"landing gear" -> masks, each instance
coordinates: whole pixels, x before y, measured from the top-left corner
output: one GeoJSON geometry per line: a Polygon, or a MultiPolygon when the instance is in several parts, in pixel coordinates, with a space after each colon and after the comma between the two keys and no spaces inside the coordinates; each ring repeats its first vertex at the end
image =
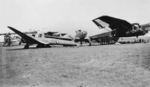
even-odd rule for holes
{"type": "Polygon", "coordinates": [[[52,46],[42,44],[39,44],[35,47],[37,48],[41,48],[50,47],[52,46]]]}
{"type": "Polygon", "coordinates": [[[28,49],[29,48],[29,44],[27,42],[26,45],[25,44],[24,49],[28,49]]]}
{"type": "Polygon", "coordinates": [[[46,47],[44,45],[40,44],[39,44],[35,47],[37,48],[41,48],[46,47]]]}
{"type": "Polygon", "coordinates": [[[92,46],[92,42],[89,40],[86,41],[89,43],[89,46],[92,46]]]}
{"type": "Polygon", "coordinates": [[[92,46],[91,42],[90,44],[89,42],[89,46],[92,46]]]}

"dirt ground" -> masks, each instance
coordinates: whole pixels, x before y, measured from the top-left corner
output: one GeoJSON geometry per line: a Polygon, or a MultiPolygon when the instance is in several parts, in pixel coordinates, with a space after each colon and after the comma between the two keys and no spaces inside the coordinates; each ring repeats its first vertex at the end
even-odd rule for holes
{"type": "Polygon", "coordinates": [[[22,46],[4,47],[0,47],[0,87],[150,87],[150,43],[145,43],[147,44],[141,43],[143,44],[132,44],[110,45],[90,46],[78,47],[61,47],[43,48],[35,49],[34,47],[30,49],[22,49],[22,46]]]}

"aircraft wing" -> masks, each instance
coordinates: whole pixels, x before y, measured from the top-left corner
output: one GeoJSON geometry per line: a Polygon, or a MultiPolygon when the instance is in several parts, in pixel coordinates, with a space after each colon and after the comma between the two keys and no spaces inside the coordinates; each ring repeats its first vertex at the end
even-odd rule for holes
{"type": "Polygon", "coordinates": [[[131,24],[125,20],[120,19],[108,16],[102,16],[97,18],[93,20],[92,20],[98,27],[103,28],[107,27],[107,26],[111,28],[112,30],[115,29],[122,29],[122,28],[126,29],[124,28],[128,29],[132,29],[132,24],[131,24]]]}
{"type": "Polygon", "coordinates": [[[45,38],[51,38],[61,40],[72,41],[72,39],[68,38],[58,37],[52,36],[48,36],[45,38]]]}
{"type": "Polygon", "coordinates": [[[46,34],[49,36],[54,36],[52,35],[59,32],[57,32],[47,31],[49,32],[45,33],[46,34]]]}
{"type": "Polygon", "coordinates": [[[67,35],[67,33],[61,33],[60,32],[61,36],[67,35]]]}
{"type": "Polygon", "coordinates": [[[108,32],[107,32],[95,35],[89,37],[93,40],[96,39],[99,39],[103,37],[110,36],[111,36],[112,31],[108,32]]]}
{"type": "Polygon", "coordinates": [[[0,35],[5,35],[7,33],[1,33],[0,35]]]}
{"type": "Polygon", "coordinates": [[[116,30],[105,32],[104,33],[98,34],[97,34],[89,37],[93,40],[100,39],[100,38],[110,36],[108,37],[113,37],[112,34],[113,33],[117,31],[116,30]]]}
{"type": "Polygon", "coordinates": [[[147,30],[150,31],[150,23],[145,24],[141,25],[141,26],[143,30],[147,30]]]}
{"type": "Polygon", "coordinates": [[[9,30],[10,29],[23,38],[27,43],[34,44],[48,44],[48,43],[38,40],[27,35],[23,33],[12,27],[8,26],[9,30]]]}

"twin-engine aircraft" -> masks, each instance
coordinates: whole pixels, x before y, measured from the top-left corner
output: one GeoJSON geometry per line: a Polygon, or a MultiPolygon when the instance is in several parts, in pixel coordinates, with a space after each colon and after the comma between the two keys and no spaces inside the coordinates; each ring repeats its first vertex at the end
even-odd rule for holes
{"type": "MultiPolygon", "coordinates": [[[[62,39],[62,40],[74,40],[74,42],[76,42],[77,43],[80,42],[80,45],[82,45],[84,41],[85,43],[89,43],[89,46],[91,46],[91,40],[90,40],[89,36],[87,36],[87,32],[86,31],[78,30],[78,31],[76,31],[76,34],[74,38],[73,36],[69,36],[69,38],[65,38],[63,37],[63,38],[60,37],[65,35],[66,33],[60,33],[61,35],[58,35],[57,36],[54,33],[53,36],[49,36],[50,38],[55,38],[55,39],[62,39]],[[58,37],[57,37],[58,36],[58,37]]],[[[58,33],[58,34],[60,34],[58,33]]],[[[56,33],[57,34],[57,33],[56,33]]]]}
{"type": "Polygon", "coordinates": [[[66,34],[64,33],[58,34],[60,33],[55,32],[55,34],[53,33],[51,33],[53,35],[49,35],[50,33],[38,33],[34,36],[29,36],[12,27],[8,26],[9,30],[10,29],[20,36],[25,40],[26,45],[23,47],[26,49],[28,49],[30,45],[35,44],[37,44],[36,48],[37,46],[37,48],[50,47],[52,45],[56,45],[71,46],[78,46],[78,44],[74,42],[74,40],[70,37],[72,36],[65,37],[66,34]],[[60,36],[61,35],[63,36],[60,36]]]}
{"type": "Polygon", "coordinates": [[[92,40],[96,40],[98,42],[102,42],[107,40],[108,43],[113,40],[115,42],[117,42],[120,36],[121,37],[128,37],[135,36],[137,37],[141,35],[145,35],[150,29],[150,23],[148,23],[143,25],[137,24],[139,23],[134,23],[132,24],[128,22],[125,20],[119,19],[114,17],[108,16],[104,15],[106,16],[102,16],[97,18],[93,20],[92,21],[101,29],[105,29],[107,28],[112,29],[107,32],[91,36],[90,39],[92,40]]]}

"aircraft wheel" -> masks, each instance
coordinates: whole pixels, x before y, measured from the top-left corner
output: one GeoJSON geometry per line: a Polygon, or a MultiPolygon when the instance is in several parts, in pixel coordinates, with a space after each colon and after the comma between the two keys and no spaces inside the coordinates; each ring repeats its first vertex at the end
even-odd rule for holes
{"type": "Polygon", "coordinates": [[[79,47],[81,45],[77,43],[76,44],[75,46],[79,47]]]}
{"type": "Polygon", "coordinates": [[[89,42],[89,46],[92,46],[91,42],[90,44],[89,42]]]}
{"type": "Polygon", "coordinates": [[[40,48],[45,47],[43,46],[40,44],[39,43],[36,47],[36,48],[40,48]]]}
{"type": "Polygon", "coordinates": [[[26,44],[24,47],[24,49],[28,49],[29,48],[29,44],[26,44]]]}
{"type": "Polygon", "coordinates": [[[45,47],[52,47],[50,45],[46,45],[45,47]]]}
{"type": "Polygon", "coordinates": [[[52,47],[48,45],[39,44],[35,47],[37,48],[41,48],[48,47],[52,47]]]}

